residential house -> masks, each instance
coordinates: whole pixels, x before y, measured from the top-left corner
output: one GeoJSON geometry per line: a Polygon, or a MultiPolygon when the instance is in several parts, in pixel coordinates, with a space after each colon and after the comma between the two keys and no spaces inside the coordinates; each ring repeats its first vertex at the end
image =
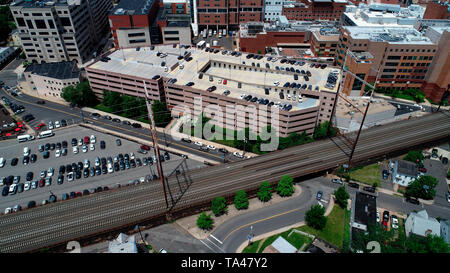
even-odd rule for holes
{"type": "Polygon", "coordinates": [[[406,188],[409,184],[415,180],[420,176],[417,165],[414,163],[403,160],[397,160],[391,165],[392,167],[392,182],[400,187],[406,188]]]}
{"type": "Polygon", "coordinates": [[[441,226],[439,222],[434,218],[428,216],[426,210],[422,210],[422,211],[410,213],[405,223],[405,228],[406,236],[408,237],[412,234],[425,237],[429,235],[429,234],[434,235],[441,236],[441,226]]]}
{"type": "Polygon", "coordinates": [[[441,220],[440,225],[441,236],[449,245],[450,243],[450,220],[441,220]]]}

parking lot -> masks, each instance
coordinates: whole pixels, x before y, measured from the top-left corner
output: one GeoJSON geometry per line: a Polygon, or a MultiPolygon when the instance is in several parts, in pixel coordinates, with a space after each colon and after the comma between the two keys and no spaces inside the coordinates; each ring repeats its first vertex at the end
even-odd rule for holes
{"type": "MultiPolygon", "coordinates": [[[[110,157],[114,158],[121,153],[125,155],[133,152],[136,158],[153,157],[154,153],[153,148],[146,154],[139,153],[140,147],[139,143],[121,139],[121,146],[116,145],[117,137],[97,132],[90,129],[75,126],[54,130],[55,136],[47,138],[34,140],[20,143],[15,139],[0,142],[0,157],[7,159],[4,167],[0,168],[0,178],[11,176],[20,176],[20,183],[26,183],[26,176],[29,171],[33,173],[32,181],[41,179],[40,172],[54,167],[51,184],[26,190],[5,196],[0,196],[0,208],[2,213],[9,207],[20,205],[23,209],[27,207],[29,201],[35,201],[38,206],[43,200],[47,200],[51,194],[57,195],[58,202],[64,193],[77,192],[107,186],[111,189],[118,183],[123,186],[134,180],[158,173],[155,164],[138,166],[109,173],[85,177],[82,173],[81,178],[68,182],[67,172],[63,173],[64,178],[62,184],[57,184],[60,166],[80,162],[84,164],[86,158],[90,161],[90,167],[94,166],[95,158],[110,157]],[[67,155],[56,157],[56,148],[49,151],[50,155],[48,159],[43,159],[43,153],[38,150],[40,145],[62,142],[67,140],[67,155]],[[95,150],[91,151],[88,144],[87,152],[82,152],[82,146],[77,144],[79,150],[78,154],[74,154],[71,141],[73,137],[78,140],[95,134],[96,140],[94,146],[95,150]],[[30,149],[30,156],[35,153],[37,160],[33,163],[23,164],[25,146],[30,149]],[[18,158],[17,166],[11,166],[12,158],[18,158]],[[105,149],[100,148],[100,141],[105,141],[105,149]]],[[[185,159],[177,155],[169,154],[170,158],[162,163],[164,174],[169,175],[181,163],[189,169],[204,167],[204,164],[190,159],[185,159]]],[[[162,156],[165,151],[161,151],[162,156]]]]}

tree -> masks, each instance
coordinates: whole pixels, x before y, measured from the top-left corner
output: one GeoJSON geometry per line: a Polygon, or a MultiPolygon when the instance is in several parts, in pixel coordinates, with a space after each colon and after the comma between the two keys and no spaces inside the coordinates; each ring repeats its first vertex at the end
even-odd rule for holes
{"type": "Polygon", "coordinates": [[[212,204],[211,209],[215,216],[219,216],[227,212],[227,206],[226,199],[223,197],[216,197],[216,198],[212,200],[212,204]]]}
{"type": "Polygon", "coordinates": [[[113,112],[120,112],[118,111],[122,110],[121,103],[122,105],[122,98],[120,93],[116,92],[109,91],[107,90],[103,90],[103,98],[102,102],[104,106],[110,107],[113,112]]]}
{"type": "Polygon", "coordinates": [[[11,31],[16,28],[12,14],[8,5],[4,6],[0,6],[0,42],[5,42],[8,38],[11,31]]]}
{"type": "Polygon", "coordinates": [[[61,93],[61,97],[68,102],[74,103],[79,106],[81,107],[88,106],[93,106],[98,104],[98,102],[97,98],[91,89],[88,81],[87,80],[77,84],[74,88],[74,86],[68,86],[63,88],[61,93]]]}
{"type": "Polygon", "coordinates": [[[345,188],[345,186],[342,186],[338,188],[334,193],[336,200],[340,207],[345,208],[347,207],[348,202],[348,198],[350,197],[345,188]]]}
{"type": "Polygon", "coordinates": [[[313,138],[316,140],[325,138],[326,137],[333,137],[337,135],[337,129],[331,126],[330,127],[329,121],[325,121],[325,122],[318,124],[315,129],[313,134],[313,138]]]}
{"type": "Polygon", "coordinates": [[[257,194],[260,201],[265,202],[269,201],[271,199],[272,195],[271,191],[272,189],[270,183],[266,181],[265,181],[260,184],[260,188],[257,194]]]}
{"type": "Polygon", "coordinates": [[[313,205],[306,213],[305,222],[306,220],[307,225],[313,228],[318,230],[322,230],[325,226],[327,221],[327,217],[324,216],[325,212],[325,208],[323,206],[317,205],[313,205]]]}
{"type": "Polygon", "coordinates": [[[420,177],[412,182],[406,189],[405,195],[423,199],[427,200],[430,200],[434,198],[435,194],[435,188],[437,184],[437,179],[431,176],[427,175],[420,177]]]}
{"type": "Polygon", "coordinates": [[[214,220],[212,219],[211,215],[207,214],[204,212],[202,212],[199,216],[197,220],[197,226],[201,229],[205,230],[209,230],[212,228],[214,220]]]}
{"type": "Polygon", "coordinates": [[[283,197],[286,196],[290,196],[292,195],[294,191],[293,182],[293,178],[289,175],[284,175],[279,182],[277,187],[276,189],[278,194],[283,197]]]}
{"type": "Polygon", "coordinates": [[[405,245],[409,253],[450,253],[450,249],[448,244],[444,240],[444,239],[439,236],[430,234],[426,237],[422,237],[412,234],[407,238],[405,245]]]}
{"type": "Polygon", "coordinates": [[[403,158],[404,160],[416,163],[421,162],[423,161],[424,157],[421,151],[409,151],[407,155],[403,158]]]}
{"type": "Polygon", "coordinates": [[[238,192],[237,190],[235,197],[234,202],[236,209],[240,210],[243,209],[247,209],[249,205],[248,197],[246,192],[243,190],[239,190],[238,192]]]}
{"type": "Polygon", "coordinates": [[[167,103],[160,102],[162,101],[155,100],[152,105],[153,117],[154,115],[155,125],[158,127],[164,127],[168,125],[166,124],[169,124],[171,120],[172,119],[171,114],[166,104],[167,103]]]}

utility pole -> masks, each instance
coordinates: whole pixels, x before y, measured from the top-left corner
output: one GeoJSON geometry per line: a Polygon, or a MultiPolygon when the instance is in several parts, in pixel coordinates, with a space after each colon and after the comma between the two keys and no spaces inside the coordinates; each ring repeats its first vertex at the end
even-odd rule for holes
{"type": "Polygon", "coordinates": [[[149,116],[150,124],[150,129],[154,146],[155,152],[157,158],[157,162],[155,162],[157,166],[158,172],[159,175],[161,180],[164,192],[164,195],[167,209],[169,208],[169,204],[168,203],[164,176],[160,158],[159,146],[158,145],[156,129],[154,120],[153,113],[151,106],[149,102],[149,97],[145,81],[144,82],[144,87],[146,98],[146,104],[149,116]]]}

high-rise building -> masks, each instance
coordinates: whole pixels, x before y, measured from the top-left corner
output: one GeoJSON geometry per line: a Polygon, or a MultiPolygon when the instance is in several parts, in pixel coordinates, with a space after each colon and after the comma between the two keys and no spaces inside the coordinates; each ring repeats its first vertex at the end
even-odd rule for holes
{"type": "Polygon", "coordinates": [[[43,2],[34,0],[19,0],[10,5],[11,11],[18,29],[23,48],[28,60],[34,62],[51,62],[70,61],[74,60],[80,65],[91,59],[98,46],[108,31],[108,24],[107,15],[113,5],[111,0],[64,0],[43,2]]]}

